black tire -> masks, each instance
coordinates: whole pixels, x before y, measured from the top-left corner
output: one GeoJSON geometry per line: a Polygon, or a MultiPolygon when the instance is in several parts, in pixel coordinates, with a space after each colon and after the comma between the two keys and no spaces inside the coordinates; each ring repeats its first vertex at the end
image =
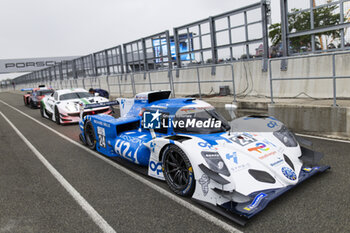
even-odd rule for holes
{"type": "Polygon", "coordinates": [[[23,97],[24,105],[26,106],[27,105],[26,101],[26,97],[23,97]]]}
{"type": "Polygon", "coordinates": [[[91,149],[95,150],[96,146],[96,137],[93,125],[92,125],[91,121],[87,120],[84,126],[84,132],[85,142],[87,146],[91,149]]]}
{"type": "Polygon", "coordinates": [[[188,197],[192,196],[195,189],[195,179],[192,166],[188,158],[184,152],[180,148],[175,145],[169,145],[167,149],[165,149],[163,156],[163,170],[165,179],[168,185],[172,191],[179,195],[188,197]]]}
{"type": "Polygon", "coordinates": [[[34,103],[31,99],[30,101],[30,107],[34,109],[35,107],[34,103]]]}
{"type": "Polygon", "coordinates": [[[44,113],[44,107],[42,103],[40,106],[40,113],[43,118],[45,118],[44,113]]]}
{"type": "Polygon", "coordinates": [[[57,125],[58,125],[62,124],[60,122],[60,116],[59,111],[57,107],[55,107],[55,121],[57,125]]]}

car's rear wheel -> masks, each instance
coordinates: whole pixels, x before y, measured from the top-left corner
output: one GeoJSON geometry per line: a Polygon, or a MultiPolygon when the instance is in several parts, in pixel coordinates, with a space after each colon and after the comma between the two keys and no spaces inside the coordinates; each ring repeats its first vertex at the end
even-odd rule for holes
{"type": "Polygon", "coordinates": [[[26,98],[26,97],[23,98],[24,104],[25,105],[27,105],[26,98]]]}
{"type": "Polygon", "coordinates": [[[84,126],[84,133],[86,145],[91,149],[95,149],[96,147],[96,138],[94,129],[92,124],[91,121],[87,120],[84,126]]]}
{"type": "Polygon", "coordinates": [[[163,166],[164,176],[167,183],[171,190],[177,194],[183,196],[192,196],[195,188],[195,181],[192,166],[188,158],[184,152],[180,148],[175,145],[169,145],[167,149],[164,151],[163,158],[163,166]]]}
{"type": "Polygon", "coordinates": [[[57,107],[55,107],[55,120],[56,124],[60,125],[61,124],[60,119],[60,115],[59,111],[57,107]]]}

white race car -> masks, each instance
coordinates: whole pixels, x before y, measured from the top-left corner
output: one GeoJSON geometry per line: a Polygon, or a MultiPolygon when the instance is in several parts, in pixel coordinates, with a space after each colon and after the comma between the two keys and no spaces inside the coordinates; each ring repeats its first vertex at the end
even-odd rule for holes
{"type": "MultiPolygon", "coordinates": [[[[98,94],[94,96],[84,89],[78,88],[74,89],[68,89],[58,90],[42,99],[40,107],[41,116],[52,120],[59,124],[75,123],[79,122],[80,116],[80,109],[83,105],[108,102],[109,100],[103,97],[98,96],[98,94]]],[[[112,108],[108,106],[104,106],[102,107],[98,107],[87,110],[82,113],[83,115],[96,114],[112,114],[112,108]]]]}

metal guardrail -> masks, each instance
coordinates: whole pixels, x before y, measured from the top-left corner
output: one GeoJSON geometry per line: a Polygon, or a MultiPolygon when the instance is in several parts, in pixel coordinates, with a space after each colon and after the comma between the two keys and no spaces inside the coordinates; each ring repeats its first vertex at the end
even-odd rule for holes
{"type": "Polygon", "coordinates": [[[141,86],[149,86],[150,91],[154,90],[153,86],[160,85],[169,85],[170,90],[172,90],[172,98],[176,97],[175,85],[188,84],[196,84],[198,92],[199,98],[201,99],[203,95],[201,85],[207,83],[212,83],[219,82],[216,80],[201,80],[200,71],[202,69],[217,67],[229,66],[231,69],[231,75],[230,79],[219,80],[222,83],[232,83],[232,92],[235,103],[237,101],[236,90],[234,76],[234,63],[226,63],[224,64],[216,64],[199,66],[176,68],[171,69],[173,70],[164,70],[152,71],[138,72],[126,74],[118,74],[114,76],[117,80],[117,83],[111,83],[111,76],[107,76],[106,80],[107,80],[108,91],[111,92],[111,87],[117,86],[119,90],[119,96],[123,95],[121,88],[123,86],[130,86],[132,89],[134,95],[136,95],[136,86],[140,85],[141,86]],[[197,81],[175,81],[179,78],[174,78],[173,72],[177,73],[183,71],[188,70],[196,70],[196,75],[197,81]],[[162,82],[152,82],[152,73],[160,73],[163,72],[168,72],[169,74],[168,76],[169,80],[162,82]],[[148,79],[148,82],[135,82],[135,75],[139,74],[144,77],[144,80],[148,79]],[[120,80],[130,75],[131,79],[130,83],[121,83],[120,80]]]}
{"type": "Polygon", "coordinates": [[[350,54],[349,50],[344,52],[330,53],[321,54],[317,54],[301,56],[287,57],[269,59],[268,61],[269,69],[270,91],[271,104],[274,104],[273,89],[273,81],[277,81],[298,80],[314,80],[321,79],[325,80],[329,79],[333,80],[332,84],[333,92],[333,107],[339,106],[337,105],[336,86],[336,80],[339,79],[343,79],[350,78],[350,76],[337,76],[336,73],[336,56],[347,54],[350,54]],[[275,61],[278,61],[285,62],[288,60],[293,60],[309,58],[316,57],[322,57],[325,56],[332,56],[332,75],[330,76],[314,77],[303,77],[281,78],[273,78],[271,63],[275,61]]]}

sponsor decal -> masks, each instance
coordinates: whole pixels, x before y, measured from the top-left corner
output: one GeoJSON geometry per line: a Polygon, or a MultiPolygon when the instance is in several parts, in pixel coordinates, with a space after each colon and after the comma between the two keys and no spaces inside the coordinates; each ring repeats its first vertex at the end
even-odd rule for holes
{"type": "Polygon", "coordinates": [[[235,152],[231,153],[233,154],[226,154],[226,158],[227,160],[231,160],[232,159],[235,164],[239,164],[238,163],[237,153],[235,152]]]}
{"type": "Polygon", "coordinates": [[[213,146],[210,144],[206,142],[199,142],[198,145],[199,146],[203,148],[213,149],[213,146]]]}
{"type": "Polygon", "coordinates": [[[250,152],[255,151],[259,153],[261,153],[265,151],[267,151],[270,149],[265,145],[267,144],[261,143],[256,143],[256,147],[249,148],[248,151],[250,152]]]}
{"type": "Polygon", "coordinates": [[[150,162],[149,166],[152,171],[157,173],[158,176],[163,173],[162,166],[162,162],[155,163],[154,161],[150,161],[150,162]]]}
{"type": "Polygon", "coordinates": [[[303,172],[304,171],[308,173],[310,173],[313,169],[308,167],[307,168],[303,168],[303,172]]]}
{"type": "Polygon", "coordinates": [[[150,145],[151,151],[154,152],[155,152],[155,148],[156,144],[155,142],[151,142],[150,145]]]}
{"type": "Polygon", "coordinates": [[[296,173],[291,169],[287,167],[283,167],[281,170],[284,176],[290,180],[292,180],[293,181],[297,179],[296,173]]]}
{"type": "Polygon", "coordinates": [[[270,166],[276,166],[281,165],[281,163],[285,160],[281,159],[275,162],[271,163],[270,162],[270,166]]]}
{"type": "Polygon", "coordinates": [[[166,109],[167,109],[167,106],[151,105],[150,107],[153,108],[166,109]]]}
{"type": "Polygon", "coordinates": [[[184,194],[188,192],[192,185],[193,179],[193,171],[192,167],[190,167],[188,168],[189,174],[189,179],[187,187],[184,189],[182,193],[184,194]]]}
{"type": "Polygon", "coordinates": [[[268,157],[277,153],[278,152],[274,151],[269,153],[268,153],[262,156],[258,157],[260,159],[264,159],[268,157]]]}
{"type": "Polygon", "coordinates": [[[307,167],[303,168],[303,172],[304,171],[308,173],[313,172],[311,171],[316,170],[320,168],[321,167],[307,167]]]}
{"type": "Polygon", "coordinates": [[[232,168],[231,169],[231,170],[233,173],[238,172],[245,169],[249,167],[251,165],[248,163],[244,164],[240,164],[232,168]]]}
{"type": "Polygon", "coordinates": [[[94,123],[96,124],[110,128],[110,124],[105,122],[102,122],[97,120],[93,120],[94,123]]]}
{"type": "Polygon", "coordinates": [[[240,145],[241,146],[245,146],[253,142],[254,142],[258,141],[250,135],[248,134],[239,134],[241,135],[236,135],[232,137],[228,138],[232,141],[240,145]]]}
{"type": "Polygon", "coordinates": [[[248,211],[250,211],[258,206],[262,200],[264,198],[268,195],[264,193],[259,193],[254,199],[251,204],[245,207],[244,209],[248,211]]]}
{"type": "Polygon", "coordinates": [[[211,106],[207,106],[203,107],[197,106],[198,107],[193,107],[183,108],[179,110],[187,113],[190,112],[194,112],[198,110],[202,110],[207,109],[207,110],[212,109],[214,108],[211,106]]]}
{"type": "Polygon", "coordinates": [[[138,146],[136,150],[135,150],[132,148],[130,148],[130,143],[126,141],[119,139],[116,142],[114,149],[115,149],[115,152],[126,159],[138,164],[137,155],[138,149],[139,149],[141,145],[138,146]]]}
{"type": "Polygon", "coordinates": [[[106,148],[106,142],[105,129],[102,127],[97,126],[97,131],[99,139],[99,145],[104,148],[106,148]]]}
{"type": "Polygon", "coordinates": [[[279,125],[277,123],[276,121],[269,121],[271,122],[267,123],[267,125],[269,128],[273,128],[279,125]]]}
{"type": "MultiPolygon", "coordinates": [[[[124,139],[126,141],[134,143],[142,144],[142,140],[140,140],[140,137],[128,136],[130,135],[122,134],[124,135],[120,135],[120,138],[124,139]]],[[[143,136],[145,136],[144,134],[143,136]]]]}
{"type": "Polygon", "coordinates": [[[210,178],[205,174],[203,174],[201,178],[198,180],[200,181],[198,181],[201,186],[203,193],[204,197],[205,196],[207,195],[209,191],[209,187],[208,186],[210,182],[210,178]]]}

